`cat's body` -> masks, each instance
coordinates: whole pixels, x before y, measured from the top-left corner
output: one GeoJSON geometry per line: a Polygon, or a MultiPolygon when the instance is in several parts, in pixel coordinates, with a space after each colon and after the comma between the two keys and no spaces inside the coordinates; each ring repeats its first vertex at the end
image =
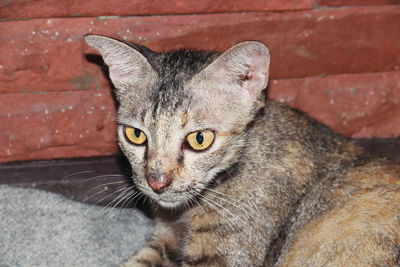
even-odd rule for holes
{"type": "Polygon", "coordinates": [[[153,236],[146,247],[139,251],[126,265],[131,266],[391,266],[399,264],[400,230],[400,165],[372,157],[303,114],[268,100],[264,102],[263,94],[268,78],[269,53],[264,45],[254,42],[248,42],[237,45],[223,54],[185,51],[157,54],[137,46],[133,49],[122,43],[101,36],[87,36],[87,42],[99,50],[110,68],[110,76],[117,89],[119,104],[119,144],[135,170],[134,182],[139,189],[153,200],[156,228],[153,236]]]}

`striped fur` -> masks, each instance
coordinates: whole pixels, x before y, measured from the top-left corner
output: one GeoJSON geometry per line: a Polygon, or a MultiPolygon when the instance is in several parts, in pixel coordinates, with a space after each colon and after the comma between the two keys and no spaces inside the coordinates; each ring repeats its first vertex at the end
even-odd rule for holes
{"type": "Polygon", "coordinates": [[[89,36],[87,42],[99,50],[110,67],[110,76],[117,88],[119,129],[118,133],[120,146],[132,165],[134,183],[151,201],[156,222],[155,231],[147,246],[142,249],[124,266],[399,266],[400,246],[400,166],[383,159],[376,158],[301,113],[263,98],[268,79],[269,51],[264,45],[254,42],[244,42],[223,53],[182,50],[165,53],[156,53],[137,45],[128,45],[105,37],[89,36]],[[216,137],[210,148],[200,152],[191,151],[184,142],[187,134],[202,129],[212,129],[216,137]],[[126,125],[140,129],[148,138],[145,146],[134,146],[125,139],[123,132],[126,125]],[[153,191],[147,182],[150,176],[161,181],[166,177],[172,181],[162,192],[153,191]]]}

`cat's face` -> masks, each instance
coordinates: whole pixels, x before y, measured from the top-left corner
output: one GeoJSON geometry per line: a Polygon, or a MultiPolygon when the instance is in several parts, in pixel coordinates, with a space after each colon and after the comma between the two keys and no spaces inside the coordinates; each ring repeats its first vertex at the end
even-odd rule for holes
{"type": "MultiPolygon", "coordinates": [[[[157,201],[163,206],[170,207],[181,204],[201,191],[213,178],[219,172],[228,167],[237,160],[239,150],[243,145],[243,136],[244,124],[236,123],[234,114],[222,104],[225,99],[218,96],[211,97],[204,94],[199,94],[197,89],[200,83],[193,84],[189,82],[182,90],[188,95],[172,96],[175,100],[169,99],[171,106],[167,105],[162,107],[159,103],[154,101],[154,96],[149,95],[133,108],[130,102],[121,101],[119,112],[119,123],[118,134],[120,146],[129,160],[135,173],[134,180],[138,188],[157,201]],[[178,105],[172,105],[175,101],[178,105]]],[[[237,110],[241,109],[238,105],[237,110]]]]}
{"type": "Polygon", "coordinates": [[[118,119],[118,140],[122,150],[130,162],[134,173],[133,180],[137,187],[148,196],[164,207],[173,208],[189,202],[200,193],[215,178],[217,174],[233,165],[238,159],[241,150],[246,143],[245,129],[263,103],[262,90],[267,86],[269,58],[268,51],[264,45],[254,42],[241,43],[219,56],[215,53],[181,51],[159,54],[148,51],[141,53],[137,50],[115,40],[99,36],[87,36],[86,41],[101,52],[105,61],[109,66],[111,78],[117,90],[117,97],[119,102],[118,119]]]}

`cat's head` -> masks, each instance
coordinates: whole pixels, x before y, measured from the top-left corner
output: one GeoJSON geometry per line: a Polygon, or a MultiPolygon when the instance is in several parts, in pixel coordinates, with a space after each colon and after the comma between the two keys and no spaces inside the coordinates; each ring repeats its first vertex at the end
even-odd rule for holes
{"type": "Polygon", "coordinates": [[[164,207],[172,208],[187,203],[215,179],[217,174],[233,165],[238,159],[241,150],[246,144],[246,128],[264,104],[264,96],[263,91],[267,86],[269,70],[269,51],[264,44],[257,42],[247,42],[239,43],[223,53],[185,50],[180,50],[163,53],[156,53],[146,48],[134,44],[130,45],[110,38],[94,35],[87,35],[85,41],[100,52],[109,68],[110,77],[116,88],[116,93],[119,104],[118,117],[118,138],[120,147],[132,165],[134,182],[140,190],[164,207]]]}

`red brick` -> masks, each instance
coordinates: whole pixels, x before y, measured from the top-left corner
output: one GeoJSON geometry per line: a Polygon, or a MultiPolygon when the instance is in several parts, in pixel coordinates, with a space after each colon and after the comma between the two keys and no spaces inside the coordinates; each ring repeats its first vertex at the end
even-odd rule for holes
{"type": "Polygon", "coordinates": [[[283,103],[294,108],[300,109],[300,105],[304,105],[306,96],[304,95],[305,89],[307,85],[307,79],[304,78],[300,79],[296,79],[274,80],[270,80],[268,88],[268,97],[275,100],[277,102],[283,103]]]}
{"type": "Polygon", "coordinates": [[[330,76],[324,78],[320,77],[316,77],[303,79],[279,80],[270,84],[270,89],[269,96],[279,102],[286,102],[290,105],[304,111],[311,116],[332,128],[343,135],[355,138],[364,138],[379,137],[383,138],[400,136],[400,72],[386,72],[388,73],[349,74],[330,76]]]}
{"type": "Polygon", "coordinates": [[[316,4],[323,6],[342,6],[361,5],[389,5],[400,4],[400,0],[318,0],[316,4]]]}
{"type": "Polygon", "coordinates": [[[37,159],[74,157],[106,155],[117,151],[115,140],[115,107],[110,92],[103,90],[88,90],[88,91],[33,94],[10,94],[0,95],[0,161],[7,161],[37,159]]]}
{"type": "MultiPolygon", "coordinates": [[[[91,63],[87,60],[82,52],[82,38],[84,34],[79,30],[79,26],[83,26],[81,22],[72,19],[58,20],[47,19],[49,20],[13,21],[0,23],[0,31],[4,37],[0,41],[0,93],[14,92],[25,93],[44,91],[63,91],[89,89],[98,89],[108,87],[108,83],[104,77],[99,66],[91,63]]],[[[87,25],[91,25],[89,20],[84,20],[87,25]]],[[[83,30],[87,32],[89,26],[83,30]]]]}
{"type": "Polygon", "coordinates": [[[395,137],[400,136],[400,117],[395,115],[400,113],[400,72],[394,72],[390,73],[361,74],[353,75],[342,75],[338,77],[317,78],[309,79],[308,97],[308,103],[303,109],[309,113],[318,117],[339,132],[350,137],[395,137]],[[384,123],[385,128],[381,128],[384,123]]]}
{"type": "Polygon", "coordinates": [[[287,1],[273,0],[268,1],[254,0],[250,3],[240,0],[233,0],[229,1],[223,0],[208,0],[204,1],[190,0],[165,1],[161,0],[148,1],[146,0],[131,0],[119,1],[99,0],[88,1],[76,0],[38,0],[34,1],[18,0],[8,0],[6,4],[0,4],[0,18],[14,19],[17,18],[34,18],[92,16],[117,15],[117,16],[130,15],[180,14],[185,14],[227,12],[254,11],[289,10],[310,9],[313,5],[313,0],[291,0],[287,1]]]}
{"type": "Polygon", "coordinates": [[[400,66],[400,7],[388,7],[348,8],[341,9],[280,13],[250,13],[199,15],[141,17],[132,17],[106,20],[86,18],[64,19],[38,19],[26,21],[9,21],[0,23],[0,31],[2,35],[0,42],[0,93],[19,92],[57,91],[90,88],[108,88],[108,83],[102,74],[99,66],[88,62],[83,53],[96,53],[85,45],[81,37],[88,33],[97,33],[138,42],[156,50],[165,50],[183,47],[223,50],[240,41],[247,40],[259,40],[268,44],[271,51],[271,77],[280,79],[346,73],[389,71],[397,70],[400,66]]]}
{"type": "Polygon", "coordinates": [[[0,2],[0,19],[11,19],[18,18],[22,19],[27,18],[47,17],[58,16],[67,16],[67,5],[66,0],[39,0],[34,1],[18,0],[8,0],[0,2]]]}

